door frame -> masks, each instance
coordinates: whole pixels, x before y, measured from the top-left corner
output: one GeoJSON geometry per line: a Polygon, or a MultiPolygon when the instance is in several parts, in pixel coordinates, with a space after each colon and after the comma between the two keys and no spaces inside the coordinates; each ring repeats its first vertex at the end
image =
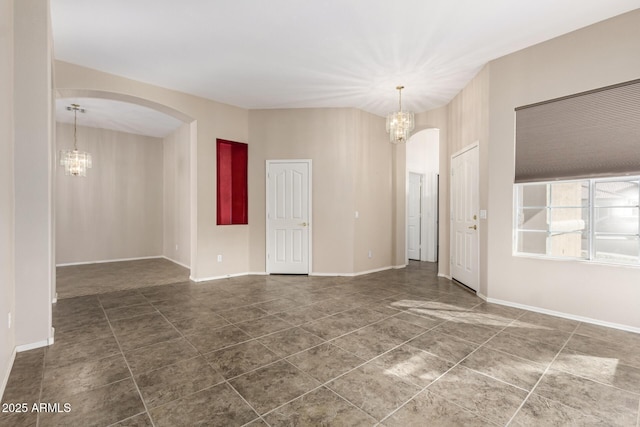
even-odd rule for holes
{"type": "Polygon", "coordinates": [[[309,219],[308,228],[308,275],[312,275],[312,232],[313,228],[312,209],[312,159],[272,159],[265,161],[265,270],[266,274],[271,274],[269,267],[269,261],[268,257],[271,240],[269,230],[269,172],[271,164],[282,163],[303,163],[307,164],[308,170],[308,183],[307,187],[308,197],[308,215],[309,219]]]}
{"type": "MultiPolygon", "coordinates": [[[[475,279],[477,290],[466,284],[462,284],[478,293],[480,290],[480,238],[481,224],[479,220],[479,207],[480,203],[479,196],[479,187],[480,163],[479,140],[475,142],[452,154],[450,158],[449,168],[451,179],[453,160],[453,159],[461,155],[474,149],[478,149],[477,156],[476,180],[475,178],[477,195],[476,201],[474,209],[478,216],[475,244],[475,249],[477,256],[475,268],[475,279]]],[[[453,227],[453,223],[454,219],[453,215],[454,191],[454,183],[450,178],[449,186],[450,191],[449,210],[450,219],[449,223],[450,249],[449,253],[450,259],[450,277],[455,280],[453,277],[453,270],[455,247],[455,237],[453,227]]]]}
{"type": "Polygon", "coordinates": [[[425,173],[421,172],[417,172],[409,170],[407,173],[407,186],[406,209],[406,222],[405,220],[406,228],[406,261],[407,265],[409,261],[409,226],[410,198],[411,174],[420,176],[420,198],[419,202],[420,214],[419,228],[420,228],[419,238],[420,242],[419,247],[419,261],[424,261],[423,247],[424,239],[424,209],[425,196],[424,191],[425,173]]]}

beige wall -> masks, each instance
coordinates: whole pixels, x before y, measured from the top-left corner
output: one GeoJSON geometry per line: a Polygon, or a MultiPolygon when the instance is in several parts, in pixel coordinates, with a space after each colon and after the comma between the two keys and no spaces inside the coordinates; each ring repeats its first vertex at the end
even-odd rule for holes
{"type": "Polygon", "coordinates": [[[15,345],[22,348],[45,345],[51,336],[51,304],[54,286],[53,243],[53,186],[52,171],[54,159],[52,154],[53,142],[53,119],[51,38],[48,0],[21,0],[14,3],[14,67],[14,130],[15,134],[14,157],[15,215],[15,345]]]}
{"type": "Polygon", "coordinates": [[[163,250],[164,256],[186,267],[190,266],[190,125],[184,123],[181,127],[163,139],[163,154],[164,162],[163,175],[164,179],[163,198],[163,222],[164,228],[163,235],[164,239],[163,250]]]}
{"type": "MultiPolygon", "coordinates": [[[[358,124],[353,168],[355,205],[353,210],[359,212],[359,218],[354,220],[354,260],[353,273],[359,273],[393,266],[392,261],[392,245],[393,229],[392,216],[393,212],[392,195],[392,165],[390,160],[393,147],[389,142],[384,119],[358,110],[358,124]],[[373,257],[368,257],[370,250],[373,257]]],[[[352,218],[356,217],[354,211],[352,218]]]]}
{"type": "Polygon", "coordinates": [[[570,261],[553,261],[512,256],[514,147],[514,107],[640,78],[640,59],[638,44],[640,37],[640,9],[496,60],[490,64],[490,121],[488,175],[489,192],[488,199],[488,297],[496,299],[640,329],[640,268],[592,264],[570,261]]]}
{"type": "MultiPolygon", "coordinates": [[[[163,139],[109,130],[78,126],[78,146],[81,151],[87,151],[92,155],[93,167],[88,170],[86,177],[65,176],[63,167],[56,165],[56,264],[66,264],[161,256],[163,252],[163,139]]],[[[73,148],[73,125],[57,123],[56,138],[57,150],[73,148]]]]}
{"type": "Polygon", "coordinates": [[[354,109],[297,109],[293,110],[251,110],[249,117],[249,174],[250,272],[265,272],[265,160],[292,159],[311,159],[313,171],[312,184],[312,272],[316,274],[353,274],[391,266],[391,166],[388,161],[392,149],[386,141],[383,119],[354,109]],[[359,219],[354,218],[356,209],[359,213],[359,219]],[[372,258],[368,258],[368,250],[372,250],[372,258]]]}
{"type": "Polygon", "coordinates": [[[14,90],[13,85],[13,0],[0,0],[0,93],[4,94],[0,98],[0,395],[2,395],[11,367],[11,359],[15,345],[15,328],[8,328],[7,319],[10,312],[13,316],[15,312],[14,298],[15,287],[14,264],[14,194],[13,154],[14,150],[13,113],[14,90]]]}
{"type": "Polygon", "coordinates": [[[141,103],[175,116],[188,123],[193,121],[197,122],[196,142],[191,144],[191,159],[195,159],[190,166],[193,177],[191,181],[192,203],[191,276],[195,279],[204,279],[248,272],[248,256],[249,230],[247,226],[216,226],[216,210],[215,187],[216,163],[215,142],[217,138],[246,142],[248,138],[248,111],[243,109],[197,97],[63,62],[56,61],[56,88],[64,95],[80,92],[85,95],[100,96],[141,103]],[[223,254],[223,262],[216,262],[217,254],[223,254]]]}

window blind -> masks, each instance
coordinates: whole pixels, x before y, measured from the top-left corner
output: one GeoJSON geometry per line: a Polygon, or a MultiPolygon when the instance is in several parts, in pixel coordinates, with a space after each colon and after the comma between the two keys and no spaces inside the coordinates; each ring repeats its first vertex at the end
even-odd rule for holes
{"type": "Polygon", "coordinates": [[[516,140],[515,183],[570,179],[577,179],[640,174],[640,79],[548,101],[516,108],[516,140]]]}

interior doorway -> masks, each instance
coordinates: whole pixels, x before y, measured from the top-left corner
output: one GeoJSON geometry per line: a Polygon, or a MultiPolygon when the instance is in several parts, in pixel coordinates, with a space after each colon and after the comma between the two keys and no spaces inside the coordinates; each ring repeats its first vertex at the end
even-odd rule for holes
{"type": "Polygon", "coordinates": [[[406,238],[407,246],[406,255],[407,259],[431,262],[438,262],[438,234],[439,178],[440,137],[438,129],[428,129],[415,133],[409,140],[406,147],[407,191],[406,198],[407,199],[406,238]]]}

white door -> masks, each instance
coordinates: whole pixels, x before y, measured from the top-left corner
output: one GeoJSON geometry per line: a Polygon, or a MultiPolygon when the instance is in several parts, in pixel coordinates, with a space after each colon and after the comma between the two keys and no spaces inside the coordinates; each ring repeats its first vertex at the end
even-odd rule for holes
{"type": "Polygon", "coordinates": [[[407,232],[408,258],[412,260],[421,260],[421,228],[422,194],[422,175],[409,172],[409,179],[408,216],[407,222],[408,226],[407,232]]]}
{"type": "Polygon", "coordinates": [[[267,273],[284,274],[308,274],[310,261],[310,186],[311,160],[300,160],[298,161],[267,161],[267,227],[267,273]]]}
{"type": "Polygon", "coordinates": [[[478,144],[452,157],[451,162],[451,274],[454,279],[474,290],[478,291],[479,279],[479,245],[478,216],[479,212],[478,197],[479,188],[478,183],[479,178],[478,167],[478,144]]]}

